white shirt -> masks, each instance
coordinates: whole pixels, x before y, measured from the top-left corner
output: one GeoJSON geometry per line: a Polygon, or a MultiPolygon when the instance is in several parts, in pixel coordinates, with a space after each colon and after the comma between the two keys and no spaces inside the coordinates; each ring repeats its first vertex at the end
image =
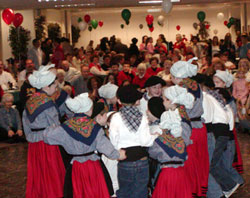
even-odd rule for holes
{"type": "Polygon", "coordinates": [[[28,59],[31,59],[34,64],[36,69],[39,69],[39,66],[43,65],[42,64],[43,53],[41,49],[42,48],[38,48],[38,49],[33,46],[28,52],[28,59]]]}
{"type": "Polygon", "coordinates": [[[205,123],[212,123],[214,114],[214,105],[212,101],[213,100],[213,96],[210,95],[205,92],[203,92],[203,99],[202,103],[203,109],[203,115],[201,116],[205,121],[205,123]]]}
{"type": "MultiPolygon", "coordinates": [[[[146,112],[148,108],[148,102],[143,96],[142,99],[140,101],[140,106],[139,104],[138,109],[142,112],[144,116],[146,116],[146,112]]],[[[152,98],[148,96],[148,92],[147,95],[148,99],[152,98]]]]}
{"type": "Polygon", "coordinates": [[[4,70],[0,76],[0,84],[3,90],[8,90],[9,88],[8,82],[12,83],[13,85],[14,88],[15,86],[16,88],[17,84],[15,80],[11,74],[11,73],[5,71],[4,70]]]}
{"type": "Polygon", "coordinates": [[[79,71],[76,69],[72,67],[69,67],[69,69],[66,73],[64,79],[66,81],[70,82],[71,83],[78,77],[80,76],[78,75],[81,75],[80,71],[79,71]]]}
{"type": "Polygon", "coordinates": [[[139,146],[148,147],[152,146],[155,138],[155,136],[150,134],[150,132],[147,118],[143,115],[142,120],[137,132],[131,132],[126,126],[119,112],[113,115],[110,124],[109,132],[111,133],[109,135],[111,143],[113,144],[116,149],[126,148],[135,146],[139,146]]]}
{"type": "Polygon", "coordinates": [[[94,74],[92,75],[100,76],[104,76],[108,75],[109,71],[104,71],[103,69],[99,70],[96,66],[92,66],[90,70],[90,73],[94,74]]]}

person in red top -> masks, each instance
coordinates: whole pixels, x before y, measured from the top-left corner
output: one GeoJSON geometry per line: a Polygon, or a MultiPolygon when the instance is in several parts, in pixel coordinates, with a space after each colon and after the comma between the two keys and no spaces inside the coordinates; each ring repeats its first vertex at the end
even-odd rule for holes
{"type": "Polygon", "coordinates": [[[104,71],[101,67],[101,66],[99,62],[99,57],[98,55],[94,55],[93,57],[92,55],[91,61],[90,65],[89,63],[90,73],[96,76],[107,76],[109,72],[110,71],[104,71]]]}
{"type": "Polygon", "coordinates": [[[129,62],[125,62],[123,65],[123,70],[119,72],[118,77],[117,75],[118,86],[121,86],[124,80],[129,80],[129,81],[131,84],[135,76],[135,73],[131,70],[129,62]]]}
{"type": "Polygon", "coordinates": [[[60,66],[61,62],[61,61],[65,59],[64,54],[63,48],[62,48],[61,44],[61,40],[60,38],[56,38],[54,41],[53,46],[54,44],[54,49],[52,58],[51,62],[52,60],[52,63],[54,63],[56,68],[58,68],[60,66]]]}
{"type": "Polygon", "coordinates": [[[176,41],[174,45],[174,49],[176,49],[176,48],[180,50],[181,50],[182,54],[185,55],[186,51],[186,47],[184,41],[183,43],[182,36],[179,34],[177,34],[176,37],[176,41]]]}
{"type": "Polygon", "coordinates": [[[134,79],[133,80],[132,84],[138,85],[140,88],[144,88],[144,85],[146,81],[149,77],[148,73],[147,75],[146,72],[146,64],[144,63],[140,63],[137,67],[137,72],[138,72],[134,79]]]}
{"type": "Polygon", "coordinates": [[[161,70],[162,72],[162,67],[161,69],[158,65],[159,61],[158,58],[154,57],[153,56],[150,60],[150,65],[152,66],[148,68],[146,72],[146,73],[149,77],[155,75],[157,75],[161,70]]]}

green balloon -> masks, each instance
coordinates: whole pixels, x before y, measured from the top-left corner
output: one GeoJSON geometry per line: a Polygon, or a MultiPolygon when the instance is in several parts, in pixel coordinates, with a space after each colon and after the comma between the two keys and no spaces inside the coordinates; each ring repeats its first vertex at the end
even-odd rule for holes
{"type": "Polygon", "coordinates": [[[78,23],[82,22],[83,21],[81,17],[78,18],[78,23]]]}
{"type": "Polygon", "coordinates": [[[201,23],[202,22],[205,20],[206,16],[205,12],[201,11],[197,13],[197,17],[201,23]]]}
{"type": "Polygon", "coordinates": [[[124,28],[124,24],[122,24],[119,26],[123,29],[124,28]]]}
{"type": "Polygon", "coordinates": [[[235,21],[235,18],[231,17],[229,20],[229,21],[232,25],[235,21]]]}
{"type": "Polygon", "coordinates": [[[131,13],[129,9],[123,9],[121,15],[123,19],[124,19],[126,23],[128,22],[129,24],[129,20],[131,16],[131,13]]]}
{"type": "Polygon", "coordinates": [[[153,26],[153,23],[149,25],[148,23],[148,26],[150,28],[154,27],[153,26]]]}
{"type": "Polygon", "coordinates": [[[230,21],[227,25],[228,28],[231,28],[232,24],[233,25],[230,21]]]}
{"type": "Polygon", "coordinates": [[[96,29],[98,25],[98,21],[94,19],[92,21],[91,19],[91,24],[94,29],[96,29]]]}
{"type": "Polygon", "coordinates": [[[126,21],[126,24],[129,25],[129,21],[126,21]]]}
{"type": "Polygon", "coordinates": [[[89,26],[88,29],[91,33],[92,30],[92,26],[89,26]]]}

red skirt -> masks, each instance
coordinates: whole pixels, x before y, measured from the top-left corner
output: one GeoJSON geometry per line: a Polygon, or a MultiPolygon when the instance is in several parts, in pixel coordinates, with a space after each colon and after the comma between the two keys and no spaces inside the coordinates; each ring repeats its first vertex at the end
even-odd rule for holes
{"type": "Polygon", "coordinates": [[[209,166],[209,156],[208,152],[207,135],[207,130],[205,125],[203,123],[203,128],[193,128],[192,130],[192,134],[191,138],[193,141],[195,148],[195,153],[196,157],[198,160],[198,172],[200,176],[200,182],[201,186],[202,196],[206,196],[207,191],[208,187],[209,166]]]}
{"type": "Polygon", "coordinates": [[[233,167],[237,170],[239,174],[242,174],[243,172],[243,162],[240,150],[239,142],[238,142],[236,129],[234,127],[233,131],[235,143],[236,152],[235,157],[233,164],[233,167]]]}
{"type": "Polygon", "coordinates": [[[76,198],[110,198],[109,192],[107,187],[102,169],[99,161],[93,161],[89,160],[83,163],[82,163],[75,161],[73,162],[72,171],[72,177],[73,193],[73,197],[76,198]]]}
{"type": "Polygon", "coordinates": [[[48,145],[42,141],[34,143],[29,143],[28,150],[28,160],[27,169],[28,167],[27,175],[26,194],[26,198],[56,198],[63,197],[63,189],[65,173],[65,169],[58,146],[48,145]]]}
{"type": "Polygon", "coordinates": [[[187,176],[188,180],[190,183],[192,193],[193,197],[201,196],[202,195],[201,188],[201,184],[200,177],[198,169],[199,163],[198,159],[197,159],[195,154],[196,154],[195,150],[196,148],[194,144],[192,144],[187,146],[187,150],[188,158],[185,162],[184,169],[187,176]]]}
{"type": "Polygon", "coordinates": [[[187,177],[185,171],[183,167],[180,167],[176,168],[162,168],[155,188],[152,195],[152,198],[192,198],[191,186],[187,177]]]}

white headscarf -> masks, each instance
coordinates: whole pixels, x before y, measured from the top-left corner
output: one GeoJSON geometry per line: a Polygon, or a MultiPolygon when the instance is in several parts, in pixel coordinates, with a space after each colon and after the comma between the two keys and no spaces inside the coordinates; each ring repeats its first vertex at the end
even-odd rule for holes
{"type": "Polygon", "coordinates": [[[44,66],[40,66],[38,71],[34,71],[33,74],[29,75],[28,79],[31,85],[36,88],[39,89],[43,88],[51,84],[56,78],[56,74],[52,71],[48,70],[56,65],[52,64],[52,65],[44,66]]]}
{"type": "Polygon", "coordinates": [[[72,112],[77,113],[84,113],[90,110],[90,109],[93,105],[93,102],[89,97],[88,93],[83,93],[79,95],[72,99],[73,98],[69,98],[66,100],[66,104],[67,106],[72,112]]]}
{"type": "Polygon", "coordinates": [[[198,60],[198,58],[196,57],[193,58],[187,61],[179,61],[173,64],[173,65],[170,70],[170,72],[174,77],[179,78],[186,78],[194,76],[197,74],[198,69],[197,65],[192,64],[193,59],[194,60],[198,60]]]}
{"type": "Polygon", "coordinates": [[[102,97],[106,99],[110,99],[116,96],[116,93],[118,89],[118,86],[114,84],[108,83],[106,85],[102,85],[98,90],[99,96],[102,97]]]}
{"type": "Polygon", "coordinates": [[[160,124],[159,125],[161,129],[166,129],[170,130],[170,132],[175,138],[180,137],[181,137],[182,133],[181,120],[181,118],[179,114],[178,109],[177,109],[173,111],[171,110],[165,111],[161,116],[160,120],[160,124]]]}
{"type": "Polygon", "coordinates": [[[193,106],[194,100],[194,96],[192,94],[188,93],[186,88],[183,88],[177,85],[169,87],[165,89],[164,88],[163,94],[165,97],[172,101],[173,104],[177,104],[184,105],[187,109],[191,109],[193,106]]]}
{"type": "Polygon", "coordinates": [[[214,76],[215,76],[219,78],[224,82],[225,82],[226,86],[226,87],[230,87],[233,82],[234,78],[232,74],[230,74],[228,70],[224,71],[218,70],[216,70],[216,72],[214,76]]]}

